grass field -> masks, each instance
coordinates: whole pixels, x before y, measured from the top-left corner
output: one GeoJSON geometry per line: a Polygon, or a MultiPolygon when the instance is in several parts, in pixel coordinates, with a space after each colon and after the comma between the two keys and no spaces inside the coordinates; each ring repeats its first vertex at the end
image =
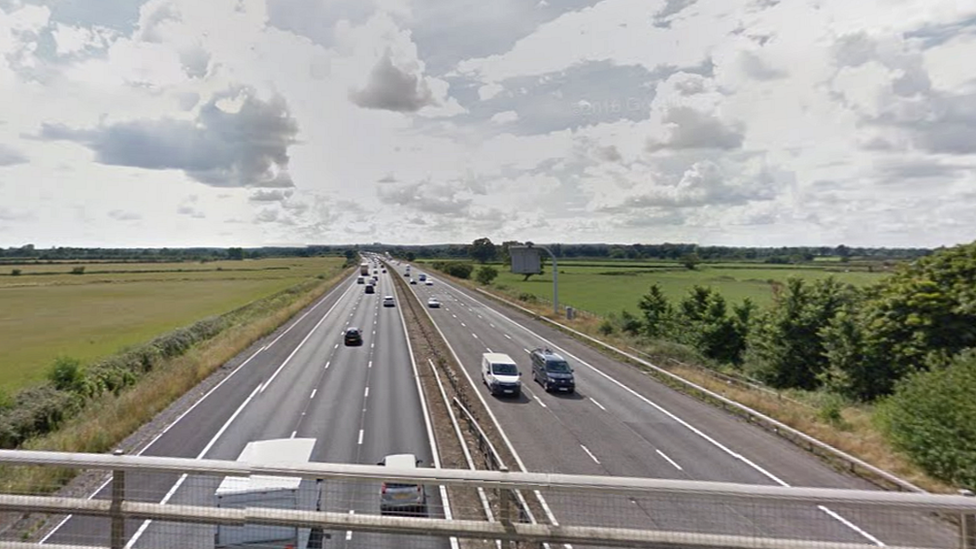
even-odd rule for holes
{"type": "Polygon", "coordinates": [[[0,386],[8,391],[42,378],[54,358],[60,355],[75,357],[87,363],[204,317],[229,311],[318,275],[332,276],[342,266],[343,258],[284,258],[210,263],[88,264],[84,275],[67,274],[75,265],[24,265],[20,276],[10,276],[9,271],[0,272],[0,386]]]}
{"type": "MultiPolygon", "coordinates": [[[[727,300],[736,303],[748,297],[761,306],[769,305],[773,299],[773,282],[785,282],[789,277],[796,276],[811,280],[834,276],[840,280],[858,286],[864,286],[882,279],[887,273],[841,268],[829,265],[773,265],[746,263],[703,264],[696,270],[690,271],[672,262],[600,261],[579,260],[559,262],[559,299],[561,304],[602,315],[623,310],[638,313],[637,303],[653,283],[658,283],[667,296],[675,301],[684,297],[694,285],[711,286],[724,295],[727,300]]],[[[548,265],[544,275],[532,277],[523,283],[523,276],[510,273],[507,265],[495,264],[500,274],[493,284],[507,287],[517,292],[527,292],[546,300],[552,300],[552,275],[548,265]]]]}

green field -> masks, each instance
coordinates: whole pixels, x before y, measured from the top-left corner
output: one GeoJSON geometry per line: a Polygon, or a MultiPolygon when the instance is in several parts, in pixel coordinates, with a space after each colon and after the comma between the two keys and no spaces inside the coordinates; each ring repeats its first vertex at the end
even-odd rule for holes
{"type": "Polygon", "coordinates": [[[344,258],[292,258],[213,262],[209,263],[87,264],[84,275],[67,274],[76,264],[31,265],[15,266],[23,271],[20,276],[11,276],[6,266],[0,274],[0,373],[0,389],[14,389],[42,378],[54,358],[60,355],[75,357],[87,363],[207,316],[224,313],[318,275],[330,276],[341,268],[344,258]]]}
{"type": "MultiPolygon", "coordinates": [[[[672,262],[657,261],[653,262],[594,260],[570,260],[559,262],[559,299],[561,304],[602,315],[623,310],[638,313],[637,303],[653,283],[658,283],[667,296],[675,301],[684,297],[694,285],[712,286],[733,303],[749,298],[762,307],[768,305],[773,301],[773,282],[781,283],[794,276],[812,280],[834,276],[840,280],[858,286],[864,286],[882,279],[887,272],[868,272],[863,266],[846,268],[840,265],[773,265],[753,263],[727,263],[703,264],[692,272],[672,262]]],[[[504,286],[519,292],[527,292],[546,300],[552,300],[552,279],[550,266],[546,266],[544,275],[531,277],[529,281],[523,282],[523,276],[510,273],[507,265],[495,264],[500,274],[493,284],[504,286]]]]}

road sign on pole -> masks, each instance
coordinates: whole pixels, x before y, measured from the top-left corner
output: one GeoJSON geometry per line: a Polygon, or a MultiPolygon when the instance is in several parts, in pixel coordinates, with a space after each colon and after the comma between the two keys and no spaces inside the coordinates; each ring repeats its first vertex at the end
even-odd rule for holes
{"type": "Polygon", "coordinates": [[[517,274],[539,274],[542,272],[541,263],[541,254],[542,250],[539,248],[531,248],[527,246],[510,246],[509,251],[511,259],[511,272],[517,274]]]}

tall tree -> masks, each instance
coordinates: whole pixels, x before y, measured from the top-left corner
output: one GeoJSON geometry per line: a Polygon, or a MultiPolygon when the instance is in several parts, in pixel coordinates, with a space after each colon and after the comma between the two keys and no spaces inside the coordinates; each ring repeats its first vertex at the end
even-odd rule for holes
{"type": "Polygon", "coordinates": [[[497,255],[496,247],[489,238],[485,237],[474,240],[468,248],[468,256],[482,264],[495,259],[497,255]]]}
{"type": "Polygon", "coordinates": [[[643,296],[638,305],[643,314],[644,318],[643,326],[646,334],[651,337],[660,337],[669,333],[672,318],[674,313],[671,304],[657,283],[655,283],[650,286],[648,293],[643,296]]]}

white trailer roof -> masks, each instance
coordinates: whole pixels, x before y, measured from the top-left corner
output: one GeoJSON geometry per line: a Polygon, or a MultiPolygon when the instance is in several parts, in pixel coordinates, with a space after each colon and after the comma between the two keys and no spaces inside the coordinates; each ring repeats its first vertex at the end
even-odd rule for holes
{"type": "MultiPolygon", "coordinates": [[[[241,453],[237,461],[257,465],[294,464],[302,464],[308,462],[315,443],[315,438],[295,438],[293,439],[275,439],[249,442],[241,453]]],[[[287,489],[298,489],[302,478],[259,475],[252,475],[248,477],[237,477],[231,476],[225,477],[214,494],[218,497],[226,495],[247,492],[258,492],[287,489]]]]}

